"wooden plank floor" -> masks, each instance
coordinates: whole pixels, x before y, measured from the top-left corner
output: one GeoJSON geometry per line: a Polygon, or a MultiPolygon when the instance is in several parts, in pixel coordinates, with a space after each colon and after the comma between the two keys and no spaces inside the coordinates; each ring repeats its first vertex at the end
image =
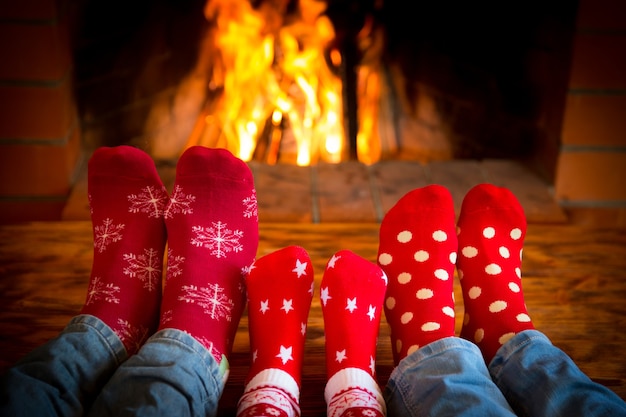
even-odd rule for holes
{"type": "MultiPolygon", "coordinates": [[[[626,331],[626,232],[619,229],[589,229],[567,224],[544,224],[534,223],[529,226],[524,252],[523,281],[529,312],[536,326],[550,337],[554,343],[568,353],[588,375],[626,399],[626,331]]],[[[0,370],[9,366],[22,355],[57,334],[72,316],[78,312],[84,300],[92,259],[91,224],[87,221],[67,221],[63,222],[0,226],[0,366],[0,370]]],[[[306,343],[302,396],[303,416],[325,416],[323,392],[325,380],[323,320],[319,298],[319,286],[325,264],[333,253],[341,249],[350,249],[374,263],[377,251],[379,225],[375,223],[281,223],[261,222],[258,257],[285,246],[295,244],[305,247],[310,254],[315,272],[316,290],[310,315],[306,343]]],[[[240,323],[231,362],[231,376],[221,403],[220,416],[233,415],[248,367],[248,347],[247,320],[245,316],[240,323]]],[[[379,382],[383,386],[393,368],[387,326],[383,319],[380,330],[377,367],[379,382]]],[[[460,331],[463,308],[458,282],[455,277],[457,308],[456,332],[460,331]]]]}
{"type": "MultiPolygon", "coordinates": [[[[323,223],[328,222],[380,222],[385,214],[401,196],[412,189],[434,183],[444,185],[451,191],[458,212],[464,195],[474,185],[485,182],[508,187],[518,196],[529,221],[535,223],[564,223],[567,219],[562,209],[554,202],[550,185],[519,163],[511,160],[456,160],[432,162],[427,164],[411,161],[399,161],[395,160],[369,165],[356,162],[344,162],[340,164],[319,164],[314,166],[300,167],[286,164],[270,165],[253,162],[248,163],[254,175],[259,207],[259,218],[262,223],[273,222],[323,223]]],[[[64,213],[64,220],[89,220],[86,172],[83,172],[72,193],[64,213]]],[[[174,182],[175,168],[174,164],[158,164],[159,173],[166,187],[171,190],[174,182]]]]}

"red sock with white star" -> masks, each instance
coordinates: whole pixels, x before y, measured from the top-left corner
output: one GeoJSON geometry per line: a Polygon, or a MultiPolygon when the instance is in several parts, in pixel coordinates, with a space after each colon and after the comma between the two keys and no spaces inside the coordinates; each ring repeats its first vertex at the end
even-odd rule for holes
{"type": "Polygon", "coordinates": [[[238,406],[238,417],[252,417],[269,415],[291,417],[300,415],[299,398],[307,321],[313,294],[314,278],[311,262],[307,253],[302,247],[290,246],[259,258],[253,265],[246,279],[248,295],[248,314],[251,352],[252,356],[251,367],[246,380],[246,387],[238,406]]]}
{"type": "Polygon", "coordinates": [[[453,201],[449,191],[440,185],[432,185],[411,191],[401,198],[388,212],[381,223],[378,263],[390,279],[385,302],[385,316],[390,326],[393,355],[395,364],[421,347],[445,337],[454,336],[455,328],[455,314],[453,292],[454,271],[457,253],[457,242],[453,201]]]}
{"type": "Polygon", "coordinates": [[[88,192],[93,226],[94,246],[93,266],[86,301],[80,313],[96,316],[108,325],[120,338],[129,354],[135,353],[143,343],[157,328],[161,296],[163,255],[166,239],[163,211],[167,203],[167,193],[159,177],[152,159],[144,151],[128,146],[98,148],[93,154],[88,165],[88,192]]]}
{"type": "Polygon", "coordinates": [[[230,354],[236,331],[245,303],[245,289],[244,276],[254,260],[258,244],[258,223],[256,197],[252,174],[247,164],[226,150],[195,146],[186,150],[179,159],[173,191],[164,215],[168,233],[168,255],[166,279],[161,310],[160,329],[171,328],[182,330],[190,334],[211,352],[219,364],[230,354]]]}
{"type": "Polygon", "coordinates": [[[458,222],[459,256],[457,266],[461,283],[465,309],[465,316],[461,336],[477,344],[481,350],[488,364],[502,344],[521,331],[534,328],[527,311],[521,287],[521,262],[524,236],[526,232],[526,219],[522,208],[515,196],[508,189],[486,184],[481,184],[471,189],[464,198],[458,222]]]}
{"type": "Polygon", "coordinates": [[[355,416],[366,415],[384,416],[386,412],[385,404],[379,387],[375,378],[375,358],[382,306],[387,283],[387,278],[382,270],[375,264],[347,250],[342,250],[333,255],[327,264],[321,284],[320,295],[325,326],[327,382],[325,390],[328,417],[338,417],[350,414],[355,416]]]}

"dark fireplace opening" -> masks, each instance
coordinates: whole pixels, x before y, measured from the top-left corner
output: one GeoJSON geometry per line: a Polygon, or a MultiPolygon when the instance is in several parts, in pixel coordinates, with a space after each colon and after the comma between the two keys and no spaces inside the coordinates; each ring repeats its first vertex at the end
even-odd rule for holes
{"type": "MultiPolygon", "coordinates": [[[[337,0],[322,3],[335,29],[334,45],[342,54],[342,62],[333,68],[343,81],[344,117],[343,127],[350,142],[355,141],[356,102],[353,71],[376,51],[383,86],[378,129],[388,133],[380,157],[423,161],[460,158],[513,158],[527,161],[550,179],[556,163],[562,115],[568,79],[570,51],[577,6],[575,1],[509,3],[492,1],[477,3],[456,1],[407,3],[397,0],[373,1],[337,0]]],[[[166,0],[125,2],[115,0],[107,2],[86,1],[73,13],[75,22],[73,33],[75,93],[81,121],[83,143],[86,149],[130,143],[152,152],[156,159],[169,159],[177,154],[176,146],[166,151],[157,149],[155,140],[166,136],[181,145],[198,130],[208,103],[220,91],[211,85],[212,78],[198,73],[199,69],[213,73],[217,68],[200,51],[212,48],[205,35],[217,26],[205,16],[207,2],[203,0],[182,1],[166,0]],[[186,90],[193,96],[181,105],[181,96],[186,90]],[[176,107],[188,109],[187,113],[179,113],[176,107]]],[[[254,0],[250,4],[254,10],[271,7],[284,13],[283,18],[287,23],[298,11],[298,2],[254,0]]]]}

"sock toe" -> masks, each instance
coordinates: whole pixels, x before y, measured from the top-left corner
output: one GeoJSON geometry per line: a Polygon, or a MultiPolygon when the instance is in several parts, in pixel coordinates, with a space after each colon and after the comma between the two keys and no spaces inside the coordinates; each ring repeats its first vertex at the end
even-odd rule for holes
{"type": "Polygon", "coordinates": [[[125,145],[114,147],[101,147],[95,150],[88,164],[88,171],[92,177],[101,175],[122,177],[141,178],[148,179],[159,178],[154,162],[148,154],[137,148],[125,145]]]}
{"type": "Polygon", "coordinates": [[[179,159],[177,170],[177,175],[181,177],[188,176],[203,176],[210,175],[219,177],[223,179],[230,179],[248,183],[253,182],[251,171],[245,162],[234,156],[229,150],[218,148],[209,148],[201,146],[194,146],[189,148],[183,153],[179,159]]]}
{"type": "MultiPolygon", "coordinates": [[[[490,184],[479,184],[470,189],[463,200],[461,210],[460,217],[466,217],[475,213],[484,211],[503,210],[509,210],[517,216],[525,223],[525,218],[523,209],[515,195],[508,189],[504,187],[500,187],[490,184]]],[[[458,223],[462,223],[460,219],[458,223]]]]}

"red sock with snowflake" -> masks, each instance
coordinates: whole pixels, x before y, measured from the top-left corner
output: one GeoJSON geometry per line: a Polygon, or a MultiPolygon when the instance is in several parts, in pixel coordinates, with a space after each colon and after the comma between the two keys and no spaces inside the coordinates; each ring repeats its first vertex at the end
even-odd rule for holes
{"type": "Polygon", "coordinates": [[[238,417],[276,416],[291,417],[300,415],[299,398],[307,322],[314,289],[314,277],[311,262],[307,253],[302,247],[290,246],[264,256],[256,261],[246,279],[248,298],[248,313],[251,355],[251,367],[246,380],[246,387],[238,406],[238,417]]]}
{"type": "Polygon", "coordinates": [[[331,417],[352,416],[384,416],[386,412],[385,404],[379,387],[375,378],[375,365],[376,349],[382,306],[388,278],[377,265],[347,250],[342,250],[333,255],[327,264],[321,284],[320,293],[325,329],[327,383],[325,389],[325,398],[327,405],[327,415],[331,417]]]}
{"type": "Polygon", "coordinates": [[[454,336],[455,328],[455,314],[453,292],[454,271],[457,253],[457,242],[453,201],[449,191],[440,185],[430,185],[409,192],[398,201],[385,216],[381,224],[379,246],[378,263],[389,278],[389,282],[385,302],[385,316],[390,326],[393,355],[395,364],[421,347],[445,337],[454,336]]]}
{"type": "Polygon", "coordinates": [[[160,329],[173,328],[187,332],[208,349],[220,365],[230,353],[245,301],[245,288],[244,277],[254,260],[258,244],[258,223],[256,198],[252,173],[246,164],[226,150],[195,146],[187,149],[179,159],[173,191],[164,215],[168,233],[168,254],[166,280],[161,309],[160,329]]]}
{"type": "Polygon", "coordinates": [[[168,197],[152,159],[144,151],[128,146],[97,148],[88,163],[88,191],[94,238],[94,251],[92,271],[86,301],[80,313],[96,316],[109,326],[120,338],[129,355],[135,353],[143,343],[155,330],[158,323],[161,296],[163,255],[166,238],[163,216],[168,197]]]}
{"type": "Polygon", "coordinates": [[[465,309],[465,313],[461,336],[477,344],[481,350],[488,364],[502,344],[521,331],[534,328],[527,311],[521,287],[521,262],[524,236],[526,232],[526,219],[522,208],[516,198],[508,189],[486,184],[481,184],[471,189],[464,198],[458,222],[459,256],[457,266],[461,283],[465,309]]]}

